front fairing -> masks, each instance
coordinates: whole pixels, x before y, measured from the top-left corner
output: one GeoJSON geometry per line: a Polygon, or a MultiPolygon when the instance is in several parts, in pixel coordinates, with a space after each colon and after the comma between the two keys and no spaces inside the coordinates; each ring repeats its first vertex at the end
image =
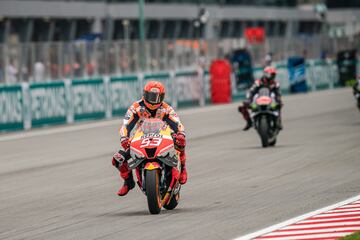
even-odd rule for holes
{"type": "Polygon", "coordinates": [[[251,115],[253,118],[259,115],[260,114],[269,114],[275,116],[279,116],[278,105],[275,98],[275,94],[271,92],[271,94],[269,91],[269,96],[268,96],[271,100],[269,103],[265,104],[258,104],[257,99],[258,99],[265,96],[260,94],[256,94],[254,97],[252,102],[250,106],[251,110],[251,115]]]}
{"type": "MultiPolygon", "coordinates": [[[[130,151],[131,158],[128,162],[130,168],[133,169],[140,165],[143,161],[153,161],[158,160],[168,166],[175,167],[178,165],[178,151],[175,150],[174,146],[174,142],[172,136],[171,137],[172,131],[171,129],[165,122],[162,127],[151,129],[148,131],[143,129],[141,126],[137,128],[132,139],[131,138],[130,151]]],[[[162,121],[160,120],[152,120],[155,122],[162,121]]]]}

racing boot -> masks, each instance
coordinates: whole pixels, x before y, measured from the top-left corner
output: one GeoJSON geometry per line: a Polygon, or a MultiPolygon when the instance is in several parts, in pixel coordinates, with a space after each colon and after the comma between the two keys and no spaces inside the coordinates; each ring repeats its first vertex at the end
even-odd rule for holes
{"type": "Polygon", "coordinates": [[[129,191],[135,187],[135,183],[133,177],[132,171],[128,168],[128,166],[127,162],[125,162],[120,166],[119,171],[120,169],[120,177],[124,179],[124,183],[117,193],[118,196],[125,196],[129,191]]]}
{"type": "Polygon", "coordinates": [[[187,174],[186,165],[181,165],[181,171],[179,179],[180,184],[184,185],[187,181],[187,174]]]}
{"type": "Polygon", "coordinates": [[[186,161],[186,157],[185,152],[181,152],[180,154],[181,170],[180,176],[179,179],[180,184],[184,185],[187,181],[187,176],[186,163],[185,165],[186,161]]]}
{"type": "Polygon", "coordinates": [[[280,110],[279,108],[279,118],[277,122],[277,126],[280,131],[283,129],[282,120],[281,108],[280,110]]]}
{"type": "Polygon", "coordinates": [[[238,110],[243,116],[243,117],[247,122],[246,126],[243,129],[243,131],[246,131],[250,129],[253,125],[253,123],[250,117],[250,115],[248,109],[248,103],[246,102],[244,102],[243,106],[239,106],[238,109],[238,110]]]}
{"type": "Polygon", "coordinates": [[[134,182],[132,174],[131,173],[131,177],[128,177],[130,178],[125,180],[123,185],[119,190],[117,193],[118,196],[125,196],[129,191],[135,187],[135,182],[134,182]]]}
{"type": "Polygon", "coordinates": [[[251,119],[249,118],[247,121],[247,123],[245,127],[244,126],[243,131],[246,131],[250,129],[253,125],[253,123],[251,119]]]}

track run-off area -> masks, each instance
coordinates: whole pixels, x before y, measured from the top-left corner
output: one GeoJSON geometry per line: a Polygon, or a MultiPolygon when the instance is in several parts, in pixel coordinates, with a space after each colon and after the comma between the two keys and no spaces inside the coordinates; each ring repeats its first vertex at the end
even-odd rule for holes
{"type": "Polygon", "coordinates": [[[115,194],[122,183],[116,170],[111,164],[111,157],[119,145],[118,130],[122,119],[33,130],[27,132],[4,134],[0,135],[0,239],[74,239],[78,240],[101,239],[198,239],[234,239],[284,221],[342,201],[360,194],[360,113],[356,107],[351,89],[347,88],[284,97],[283,125],[285,129],[279,134],[277,147],[262,149],[258,134],[252,129],[246,132],[241,130],[245,123],[237,110],[238,103],[177,111],[187,130],[187,148],[189,181],[182,187],[180,204],[174,211],[163,210],[160,215],[149,215],[145,196],[136,188],[124,197],[120,198],[115,194]]]}

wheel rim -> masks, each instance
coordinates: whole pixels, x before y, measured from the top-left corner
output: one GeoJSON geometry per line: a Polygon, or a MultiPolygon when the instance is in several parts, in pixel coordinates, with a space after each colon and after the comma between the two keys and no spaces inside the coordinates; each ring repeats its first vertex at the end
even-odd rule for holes
{"type": "Polygon", "coordinates": [[[160,208],[162,207],[160,194],[159,185],[159,174],[157,170],[156,171],[156,191],[157,199],[158,207],[160,208]]]}

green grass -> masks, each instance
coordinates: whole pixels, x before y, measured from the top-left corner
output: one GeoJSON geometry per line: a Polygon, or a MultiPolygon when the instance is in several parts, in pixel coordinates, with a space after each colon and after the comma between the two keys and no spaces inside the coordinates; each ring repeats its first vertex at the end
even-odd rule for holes
{"type": "Polygon", "coordinates": [[[360,240],[360,231],[359,231],[357,232],[356,232],[352,234],[339,239],[340,240],[360,240]]]}

